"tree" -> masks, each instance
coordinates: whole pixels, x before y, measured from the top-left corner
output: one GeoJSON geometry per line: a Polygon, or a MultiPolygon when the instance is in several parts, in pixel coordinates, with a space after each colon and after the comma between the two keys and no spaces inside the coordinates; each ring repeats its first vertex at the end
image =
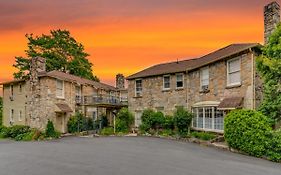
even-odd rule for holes
{"type": "Polygon", "coordinates": [[[19,79],[28,78],[29,74],[30,64],[30,59],[34,57],[42,57],[46,58],[46,70],[48,71],[57,70],[65,72],[78,76],[96,81],[99,81],[97,77],[93,75],[92,69],[93,65],[87,58],[90,55],[84,51],[84,46],[78,42],[71,36],[69,31],[65,30],[51,30],[49,35],[42,34],[41,36],[33,36],[33,34],[26,34],[28,48],[29,49],[25,50],[26,56],[24,57],[20,56],[16,57],[16,62],[13,66],[18,69],[18,72],[14,73],[14,78],[19,79]]]}
{"type": "Polygon", "coordinates": [[[263,114],[269,117],[275,121],[275,122],[280,121],[281,117],[281,28],[280,23],[276,29],[270,37],[268,44],[263,47],[261,56],[257,57],[257,69],[261,76],[264,83],[264,98],[262,103],[259,109],[263,114]]]}

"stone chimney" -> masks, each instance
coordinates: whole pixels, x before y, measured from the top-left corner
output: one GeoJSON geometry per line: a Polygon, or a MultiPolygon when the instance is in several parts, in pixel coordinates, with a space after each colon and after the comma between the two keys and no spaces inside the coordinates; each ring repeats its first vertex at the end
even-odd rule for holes
{"type": "Polygon", "coordinates": [[[120,89],[125,89],[125,78],[123,74],[117,74],[116,77],[116,87],[120,89]]]}
{"type": "Polygon", "coordinates": [[[279,4],[275,1],[274,1],[264,7],[264,44],[266,45],[268,43],[270,35],[271,35],[276,28],[277,26],[280,22],[280,8],[279,4]]]}

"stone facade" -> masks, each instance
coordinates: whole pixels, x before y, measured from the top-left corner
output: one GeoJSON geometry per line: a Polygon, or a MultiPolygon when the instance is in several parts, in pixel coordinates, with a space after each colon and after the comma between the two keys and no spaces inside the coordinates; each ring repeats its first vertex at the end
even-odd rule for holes
{"type": "Polygon", "coordinates": [[[264,7],[264,29],[265,27],[264,34],[264,40],[265,44],[268,43],[269,38],[272,33],[276,27],[280,22],[280,7],[278,3],[274,1],[274,2],[271,3],[264,7]]]}
{"type": "Polygon", "coordinates": [[[76,100],[81,100],[87,97],[91,100],[95,97],[119,99],[121,92],[114,88],[104,84],[93,83],[88,80],[83,80],[83,85],[76,80],[82,80],[81,78],[73,77],[68,74],[62,73],[63,77],[49,76],[45,71],[45,60],[42,58],[32,58],[30,80],[15,81],[9,82],[3,84],[3,122],[5,126],[18,125],[27,125],[33,128],[37,128],[41,130],[44,130],[47,124],[48,120],[51,120],[54,124],[57,130],[63,133],[67,132],[67,122],[72,115],[76,112],[81,112],[87,117],[92,117],[96,119],[103,114],[108,116],[109,119],[112,118],[112,112],[115,108],[119,109],[119,106],[114,106],[111,104],[103,103],[102,106],[92,102],[86,105],[76,100]],[[57,95],[58,88],[57,81],[62,82],[62,96],[57,95]],[[68,108],[66,111],[60,108],[58,104],[62,104],[68,108]],[[94,86],[93,84],[98,84],[98,87],[94,86]]]}

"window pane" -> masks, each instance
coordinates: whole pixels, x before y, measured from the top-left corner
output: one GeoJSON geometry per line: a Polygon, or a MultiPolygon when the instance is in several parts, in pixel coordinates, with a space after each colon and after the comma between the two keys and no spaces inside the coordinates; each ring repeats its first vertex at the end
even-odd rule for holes
{"type": "Polygon", "coordinates": [[[234,73],[230,73],[229,76],[229,84],[241,83],[239,82],[241,82],[240,77],[240,72],[236,72],[234,73]]]}
{"type": "Polygon", "coordinates": [[[193,127],[197,127],[197,115],[198,113],[197,108],[194,108],[193,111],[193,127]]]}
{"type": "Polygon", "coordinates": [[[200,74],[201,80],[201,86],[209,85],[209,68],[204,68],[206,69],[201,69],[201,76],[200,74]]]}
{"type": "Polygon", "coordinates": [[[238,59],[236,60],[230,61],[229,64],[229,73],[236,72],[236,71],[240,71],[240,60],[238,59]]]}
{"type": "Polygon", "coordinates": [[[215,112],[214,127],[214,129],[219,130],[223,130],[224,128],[224,122],[223,111],[217,110],[215,112]]]}
{"type": "Polygon", "coordinates": [[[200,128],[203,128],[203,108],[198,108],[198,126],[196,127],[200,128]]]}
{"type": "Polygon", "coordinates": [[[182,82],[177,82],[177,87],[180,88],[178,87],[183,87],[183,82],[181,81],[182,82]]]}
{"type": "Polygon", "coordinates": [[[170,77],[169,76],[165,76],[164,79],[164,87],[165,89],[170,88],[170,77]]]}
{"type": "Polygon", "coordinates": [[[212,108],[210,107],[206,107],[205,110],[205,128],[208,129],[212,129],[212,108]]]}

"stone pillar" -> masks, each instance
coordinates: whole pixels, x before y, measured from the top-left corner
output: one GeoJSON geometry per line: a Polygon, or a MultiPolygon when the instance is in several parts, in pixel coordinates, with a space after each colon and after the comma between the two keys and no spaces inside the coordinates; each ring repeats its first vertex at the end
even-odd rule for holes
{"type": "Polygon", "coordinates": [[[276,28],[277,26],[280,22],[280,8],[279,4],[275,1],[269,4],[264,7],[264,44],[267,44],[269,40],[269,38],[272,33],[276,28]]]}
{"type": "Polygon", "coordinates": [[[125,78],[123,74],[117,74],[116,77],[116,87],[120,89],[125,89],[125,78]]]}
{"type": "Polygon", "coordinates": [[[43,114],[40,111],[42,107],[40,101],[41,91],[40,87],[39,74],[45,72],[46,70],[46,62],[45,58],[39,57],[35,57],[31,59],[30,67],[30,71],[29,86],[27,96],[27,111],[28,123],[30,127],[34,128],[43,129],[42,123],[41,119],[43,114]]]}

